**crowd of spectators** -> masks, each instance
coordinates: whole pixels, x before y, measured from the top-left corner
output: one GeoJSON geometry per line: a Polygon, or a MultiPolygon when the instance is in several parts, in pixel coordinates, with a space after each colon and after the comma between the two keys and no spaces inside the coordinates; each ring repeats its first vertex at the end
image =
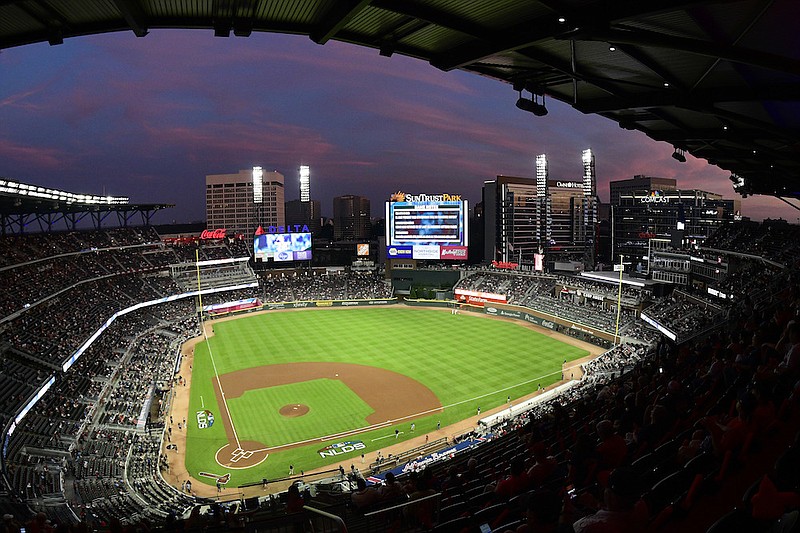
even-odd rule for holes
{"type": "Polygon", "coordinates": [[[726,312],[719,307],[705,304],[678,291],[674,291],[672,295],[662,299],[645,310],[645,314],[674,333],[681,339],[687,339],[691,336],[702,332],[726,319],[726,312]]]}
{"type": "Polygon", "coordinates": [[[181,288],[184,293],[198,290],[198,283],[201,290],[205,290],[256,283],[258,279],[246,260],[234,263],[201,267],[200,277],[199,281],[197,271],[194,266],[189,266],[176,272],[174,276],[176,282],[181,288]]]}
{"type": "Polygon", "coordinates": [[[0,277],[6,290],[0,293],[0,319],[73,288],[76,284],[113,276],[117,285],[121,274],[162,271],[173,265],[195,262],[195,250],[199,250],[201,260],[250,257],[245,241],[226,239],[194,242],[190,245],[164,244],[153,229],[120,228],[111,230],[87,232],[52,233],[5,237],[0,240],[0,277]]]}
{"type": "Polygon", "coordinates": [[[703,248],[731,251],[765,258],[787,266],[794,266],[800,258],[800,250],[795,246],[788,246],[787,243],[796,243],[800,237],[800,226],[789,224],[783,220],[765,220],[764,222],[744,221],[720,226],[703,244],[703,248]]]}
{"type": "MultiPolygon", "coordinates": [[[[727,310],[728,326],[679,348],[671,344],[618,346],[584,368],[588,376],[566,393],[492,429],[494,440],[450,462],[388,481],[377,495],[394,494],[391,503],[440,494],[440,513],[425,515],[425,510],[404,518],[428,525],[461,519],[461,524],[485,522],[500,532],[523,527],[521,510],[526,509],[530,527],[555,523],[578,532],[593,531],[594,524],[624,524],[627,532],[657,521],[664,510],[678,500],[687,507],[688,479],[728,479],[755,454],[775,452],[767,443],[798,428],[800,377],[800,287],[793,271],[770,271],[769,287],[779,287],[765,298],[727,310]],[[663,495],[668,478],[676,493],[663,495]]],[[[106,526],[122,516],[127,523],[159,522],[186,511],[193,500],[161,482],[160,439],[140,429],[148,396],[172,381],[178,345],[185,339],[199,334],[194,301],[187,299],[144,309],[117,319],[66,373],[58,373],[60,363],[117,309],[178,289],[170,277],[131,272],[110,278],[92,279],[23,312],[0,332],[2,373],[1,414],[9,417],[39,384],[52,375],[58,376],[49,392],[31,409],[9,439],[4,467],[15,494],[31,503],[68,498],[81,523],[106,526]],[[81,309],[90,324],[82,326],[69,309],[81,309]]],[[[377,297],[388,296],[386,283],[369,275],[344,272],[267,278],[259,290],[207,296],[209,303],[256,293],[266,301],[377,297]]],[[[516,276],[478,271],[473,286],[488,292],[506,291],[517,302],[555,301],[570,309],[581,303],[561,295],[561,287],[592,288],[545,276],[516,276]]],[[[662,307],[650,307],[661,319],[678,325],[699,308],[716,309],[696,300],[676,298],[662,307]]],[[[781,491],[798,487],[797,472],[775,471],[769,479],[781,491]]],[[[53,521],[71,521],[62,506],[41,507],[53,521]]],[[[105,237],[87,237],[85,242],[125,242],[116,232],[105,237]]],[[[581,314],[596,315],[606,310],[591,298],[581,314]]],[[[35,248],[46,250],[48,239],[42,239],[35,248]]]]}
{"type": "Polygon", "coordinates": [[[263,279],[263,298],[265,302],[284,302],[322,300],[336,300],[377,299],[390,298],[392,294],[391,286],[371,272],[338,271],[327,273],[323,273],[314,270],[309,271],[274,274],[263,279]]]}
{"type": "MultiPolygon", "coordinates": [[[[485,269],[471,272],[460,280],[454,288],[505,295],[508,303],[523,306],[564,320],[594,328],[607,334],[614,335],[617,327],[617,289],[606,284],[575,276],[547,275],[524,273],[515,273],[485,269]]],[[[623,309],[620,315],[620,328],[624,328],[635,323],[639,315],[638,310],[647,297],[646,293],[640,289],[624,287],[623,309]]],[[[629,336],[639,333],[644,333],[646,338],[638,339],[644,341],[651,336],[641,326],[634,328],[628,327],[629,336]]]]}
{"type": "MultiPolygon", "coordinates": [[[[145,308],[119,317],[81,355],[66,374],[60,371],[62,363],[117,311],[144,302],[183,292],[166,267],[175,263],[176,252],[154,243],[156,234],[119,230],[59,239],[33,237],[34,248],[54,254],[70,254],[67,261],[40,253],[38,270],[26,270],[27,266],[18,262],[1,271],[13,285],[18,276],[31,276],[28,286],[40,275],[34,305],[22,307],[18,315],[8,316],[0,331],[0,357],[2,388],[0,392],[0,420],[5,426],[44,381],[54,376],[54,385],[29,411],[9,439],[4,465],[13,493],[35,506],[46,497],[48,517],[58,518],[67,506],[51,504],[67,499],[82,520],[96,524],[123,517],[129,522],[147,518],[158,522],[186,510],[188,499],[164,484],[157,470],[163,466],[158,454],[160,439],[141,432],[152,423],[148,402],[162,403],[159,394],[171,387],[179,344],[199,334],[195,299],[187,298],[145,308]],[[126,479],[125,460],[133,450],[136,457],[126,479]]],[[[268,301],[294,299],[384,298],[392,294],[387,284],[372,275],[343,272],[271,279],[259,287],[203,295],[204,305],[255,297],[268,301]]],[[[239,242],[202,246],[206,258],[223,258],[247,251],[239,242]]],[[[15,244],[25,250],[23,244],[27,239],[15,238],[15,244]]]]}

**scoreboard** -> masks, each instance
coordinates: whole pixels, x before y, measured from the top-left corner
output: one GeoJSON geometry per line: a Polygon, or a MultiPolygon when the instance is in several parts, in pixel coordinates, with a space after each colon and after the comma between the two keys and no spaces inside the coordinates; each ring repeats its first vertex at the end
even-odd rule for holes
{"type": "Polygon", "coordinates": [[[387,258],[392,259],[404,258],[438,260],[458,260],[463,261],[467,259],[468,234],[468,205],[466,200],[427,200],[421,201],[395,201],[386,203],[386,228],[387,258]]]}
{"type": "Polygon", "coordinates": [[[273,260],[277,262],[284,261],[288,261],[311,260],[312,241],[310,232],[301,232],[299,233],[268,233],[256,236],[254,240],[254,259],[262,261],[273,260]]]}

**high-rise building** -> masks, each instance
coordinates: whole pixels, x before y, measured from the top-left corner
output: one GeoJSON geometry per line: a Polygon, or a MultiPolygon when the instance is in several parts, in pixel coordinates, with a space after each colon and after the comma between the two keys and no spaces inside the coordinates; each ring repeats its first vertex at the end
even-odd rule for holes
{"type": "Polygon", "coordinates": [[[206,175],[206,228],[224,228],[230,233],[253,234],[258,226],[281,226],[285,224],[284,199],[284,176],[276,171],[264,172],[261,166],[246,170],[241,170],[236,174],[206,175]]]}
{"type": "Polygon", "coordinates": [[[334,240],[345,240],[368,239],[370,236],[370,203],[368,198],[355,195],[336,196],[333,200],[333,208],[334,240]]]}
{"type": "Polygon", "coordinates": [[[498,176],[496,180],[485,182],[483,192],[485,240],[484,245],[484,259],[529,264],[535,264],[534,254],[544,254],[549,269],[567,262],[593,267],[598,203],[596,196],[596,182],[594,156],[589,149],[582,153],[583,175],[581,180],[550,180],[547,157],[543,154],[536,157],[536,178],[498,176]]]}
{"type": "Polygon", "coordinates": [[[299,225],[307,225],[312,234],[318,233],[321,228],[321,206],[320,201],[316,200],[303,201],[301,200],[292,200],[285,203],[285,218],[286,224],[290,226],[299,225]]]}
{"type": "MultiPolygon", "coordinates": [[[[615,259],[623,255],[626,261],[634,264],[643,274],[648,272],[648,262],[652,263],[656,252],[678,251],[688,249],[692,245],[701,245],[710,234],[722,225],[734,221],[740,214],[740,200],[724,199],[721,195],[701,190],[683,190],[675,188],[671,189],[633,190],[618,195],[616,204],[612,205],[612,228],[613,254],[615,259]]],[[[612,191],[618,182],[611,182],[612,191]]]]}
{"type": "Polygon", "coordinates": [[[641,175],[637,175],[632,178],[623,180],[619,180],[610,182],[610,205],[619,205],[619,197],[624,194],[641,193],[648,193],[655,190],[666,191],[673,191],[677,189],[677,183],[676,179],[672,178],[654,177],[641,175]]]}
{"type": "Polygon", "coordinates": [[[494,180],[485,182],[482,196],[484,227],[484,260],[488,261],[519,262],[520,258],[533,262],[533,254],[539,251],[541,244],[541,237],[544,232],[542,200],[537,194],[537,181],[530,178],[506,176],[499,176],[494,180]]]}

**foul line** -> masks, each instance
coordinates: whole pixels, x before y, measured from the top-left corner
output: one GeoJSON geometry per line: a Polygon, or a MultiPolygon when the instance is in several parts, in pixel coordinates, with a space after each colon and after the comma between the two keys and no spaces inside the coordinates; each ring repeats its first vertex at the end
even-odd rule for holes
{"type": "MultiPolygon", "coordinates": [[[[376,442],[375,441],[393,437],[397,438],[394,434],[391,434],[387,435],[373,439],[371,439],[372,442],[376,442]]],[[[398,435],[404,434],[406,432],[399,432],[398,435]]]]}
{"type": "Polygon", "coordinates": [[[280,445],[253,450],[248,450],[254,453],[273,451],[291,447],[294,447],[318,441],[323,442],[373,430],[388,427],[393,422],[390,420],[384,422],[347,431],[328,435],[280,445]]]}
{"type": "Polygon", "coordinates": [[[202,293],[201,289],[200,278],[199,253],[199,247],[196,251],[196,262],[198,293],[198,301],[200,309],[200,323],[202,331],[213,367],[215,376],[221,395],[223,404],[238,448],[241,448],[241,446],[227,402],[224,391],[219,376],[211,347],[207,334],[203,317],[202,293]]]}

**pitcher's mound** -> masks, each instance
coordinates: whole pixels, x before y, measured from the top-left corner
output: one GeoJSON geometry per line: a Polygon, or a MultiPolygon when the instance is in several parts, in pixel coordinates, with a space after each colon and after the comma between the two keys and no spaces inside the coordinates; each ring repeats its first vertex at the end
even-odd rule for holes
{"type": "Polygon", "coordinates": [[[297,417],[305,415],[309,412],[309,406],[302,404],[290,404],[284,406],[280,408],[279,412],[282,416],[289,417],[297,417]]]}

